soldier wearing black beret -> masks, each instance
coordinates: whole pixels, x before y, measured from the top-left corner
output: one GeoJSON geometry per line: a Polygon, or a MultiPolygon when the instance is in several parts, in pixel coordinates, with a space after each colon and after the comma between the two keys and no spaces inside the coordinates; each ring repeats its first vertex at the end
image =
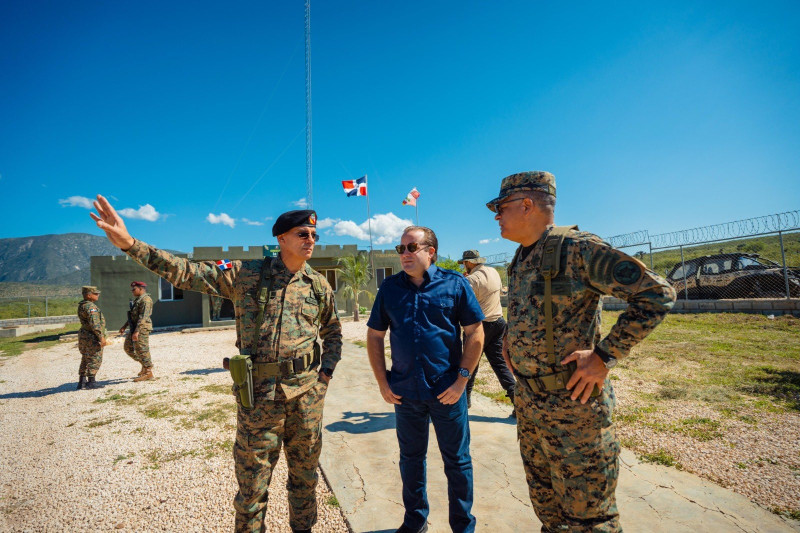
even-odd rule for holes
{"type": "Polygon", "coordinates": [[[316,232],[317,214],[311,210],[290,211],[279,216],[271,230],[281,247],[279,257],[253,260],[197,261],[177,257],[131,237],[123,221],[106,199],[98,195],[95,205],[99,215],[91,214],[109,240],[136,261],[181,289],[201,292],[230,299],[235,307],[237,340],[240,356],[252,363],[252,405],[248,393],[237,394],[238,420],[234,449],[235,469],[239,490],[234,500],[236,532],[264,531],[270,478],[284,444],[288,468],[289,523],[294,532],[310,532],[317,519],[315,490],[318,480],[324,398],[335,367],[341,357],[342,337],[332,289],[324,276],[312,269],[306,262],[312,255],[318,236],[316,232]],[[323,342],[321,353],[316,341],[319,335],[323,342]]]}

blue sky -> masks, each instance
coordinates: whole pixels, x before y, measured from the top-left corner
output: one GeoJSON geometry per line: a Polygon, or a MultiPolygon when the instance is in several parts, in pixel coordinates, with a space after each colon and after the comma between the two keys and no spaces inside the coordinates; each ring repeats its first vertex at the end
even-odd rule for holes
{"type": "MultiPolygon", "coordinates": [[[[398,241],[401,228],[414,218],[414,209],[400,204],[412,186],[420,189],[419,222],[438,232],[442,254],[459,257],[462,250],[476,247],[484,254],[513,251],[515,244],[502,240],[485,202],[496,196],[502,177],[517,171],[539,169],[554,172],[558,186],[557,224],[574,224],[605,237],[643,229],[657,233],[800,209],[800,5],[796,2],[659,2],[575,3],[562,7],[551,2],[320,2],[312,2],[312,36],[314,208],[327,223],[321,243],[369,245],[361,236],[367,216],[365,198],[346,198],[339,181],[368,174],[374,240],[386,248],[398,241]]],[[[304,2],[70,2],[9,2],[0,4],[0,201],[5,215],[0,222],[0,238],[71,232],[98,233],[81,203],[100,191],[125,211],[131,234],[157,246],[188,251],[194,246],[272,244],[271,219],[305,200],[304,2]]]]}

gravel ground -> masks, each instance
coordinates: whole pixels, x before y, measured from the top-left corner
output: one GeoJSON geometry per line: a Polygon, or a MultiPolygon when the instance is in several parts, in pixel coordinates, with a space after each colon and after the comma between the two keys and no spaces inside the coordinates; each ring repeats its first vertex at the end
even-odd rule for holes
{"type": "MultiPolygon", "coordinates": [[[[131,383],[140,367],[123,353],[121,340],[106,348],[98,379],[106,385],[102,390],[75,391],[80,358],[74,341],[0,360],[0,504],[0,531],[233,531],[233,499],[236,489],[231,449],[235,433],[235,404],[230,392],[230,376],[220,368],[222,357],[234,353],[234,330],[182,334],[178,332],[153,334],[151,346],[157,379],[141,383],[131,383]]],[[[289,532],[285,483],[288,473],[282,456],[270,485],[271,496],[267,514],[267,532],[289,532]]],[[[349,530],[337,506],[328,504],[333,496],[323,480],[317,490],[320,518],[313,531],[345,532],[349,530]]]]}

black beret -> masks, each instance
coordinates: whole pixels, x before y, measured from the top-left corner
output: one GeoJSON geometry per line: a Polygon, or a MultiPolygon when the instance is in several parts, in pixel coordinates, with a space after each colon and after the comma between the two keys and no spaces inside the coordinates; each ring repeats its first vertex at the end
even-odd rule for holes
{"type": "Polygon", "coordinates": [[[301,226],[306,227],[316,227],[317,217],[316,212],[312,210],[293,210],[282,214],[278,217],[272,229],[272,235],[275,236],[281,235],[293,228],[301,226]]]}

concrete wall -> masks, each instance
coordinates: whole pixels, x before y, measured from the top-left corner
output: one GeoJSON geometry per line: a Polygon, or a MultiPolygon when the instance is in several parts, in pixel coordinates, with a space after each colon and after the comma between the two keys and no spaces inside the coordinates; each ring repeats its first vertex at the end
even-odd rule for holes
{"type": "Polygon", "coordinates": [[[78,315],[65,315],[63,316],[38,317],[9,319],[0,320],[0,328],[5,327],[11,327],[21,325],[25,325],[62,324],[79,323],[78,315]]]}
{"type": "Polygon", "coordinates": [[[154,303],[152,319],[154,327],[202,323],[201,308],[202,294],[184,290],[184,299],[175,301],[159,301],[158,283],[160,278],[131,259],[127,256],[93,256],[91,260],[91,282],[102,291],[98,303],[105,317],[109,331],[117,330],[126,322],[131,296],[130,285],[131,281],[142,281],[148,284],[147,290],[154,303]]]}
{"type": "MultiPolygon", "coordinates": [[[[800,317],[800,299],[738,299],[736,300],[678,300],[672,312],[679,313],[730,312],[750,313],[771,315],[778,315],[789,314],[800,317]]],[[[610,297],[603,297],[603,310],[619,310],[624,309],[628,306],[625,301],[610,297]]]]}

